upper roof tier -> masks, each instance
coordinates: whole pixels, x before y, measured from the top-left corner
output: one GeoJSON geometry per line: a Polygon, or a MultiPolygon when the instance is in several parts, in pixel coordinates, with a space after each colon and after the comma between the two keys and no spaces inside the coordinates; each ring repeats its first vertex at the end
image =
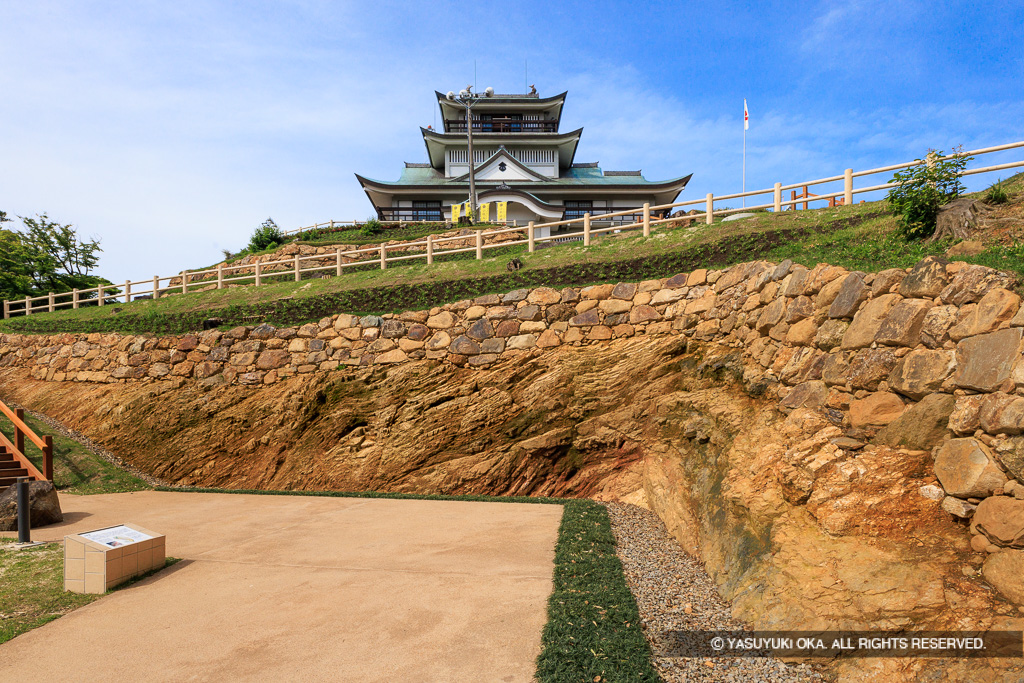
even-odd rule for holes
{"type": "MultiPolygon", "coordinates": [[[[537,94],[496,94],[491,97],[481,97],[473,104],[474,132],[515,134],[544,132],[557,134],[561,112],[567,92],[541,99],[537,94]]],[[[435,91],[443,122],[444,132],[453,133],[466,133],[466,108],[461,102],[448,100],[446,94],[435,91]]]]}

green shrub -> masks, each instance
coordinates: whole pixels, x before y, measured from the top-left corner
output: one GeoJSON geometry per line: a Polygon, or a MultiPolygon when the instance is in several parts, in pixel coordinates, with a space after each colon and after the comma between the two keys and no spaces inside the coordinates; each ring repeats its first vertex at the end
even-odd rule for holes
{"type": "Polygon", "coordinates": [[[960,181],[962,173],[971,157],[956,156],[962,152],[962,147],[953,149],[953,154],[946,156],[940,151],[929,151],[925,162],[897,172],[891,181],[898,184],[888,192],[887,198],[891,212],[898,217],[898,232],[906,239],[919,239],[927,237],[934,232],[940,207],[958,197],[966,189],[960,181]]]}
{"type": "Polygon", "coordinates": [[[383,229],[383,227],[379,220],[375,218],[369,218],[360,226],[360,234],[369,237],[379,234],[383,229]]]}
{"type": "Polygon", "coordinates": [[[997,179],[997,182],[988,189],[984,197],[984,201],[989,204],[1004,204],[1009,201],[1009,197],[1006,191],[1001,186],[1002,181],[997,179]]]}
{"type": "Polygon", "coordinates": [[[280,246],[284,241],[284,237],[281,231],[272,218],[268,218],[260,227],[256,229],[251,237],[247,248],[249,252],[254,253],[262,251],[272,247],[280,246]]]}

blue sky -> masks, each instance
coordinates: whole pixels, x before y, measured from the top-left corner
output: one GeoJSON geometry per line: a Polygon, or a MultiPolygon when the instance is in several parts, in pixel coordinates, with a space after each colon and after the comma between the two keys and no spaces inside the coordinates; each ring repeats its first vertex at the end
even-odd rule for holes
{"type": "MultiPolygon", "coordinates": [[[[330,219],[364,219],[373,212],[352,174],[393,181],[404,162],[426,160],[418,127],[435,123],[433,93],[472,83],[475,59],[478,90],[525,91],[524,61],[542,97],[569,90],[562,129],[585,128],[576,161],[599,161],[606,170],[642,170],[649,180],[694,174],[684,200],[741,189],[742,99],[747,98],[752,119],[747,138],[747,188],[755,189],[910,160],[930,149],[975,148],[1024,139],[1024,2],[833,1],[829,2],[519,2],[515,3],[295,2],[0,2],[0,210],[28,216],[43,212],[103,241],[99,274],[116,282],[167,274],[216,262],[224,249],[238,250],[267,215],[287,229],[330,219]]],[[[990,156],[991,163],[1021,159],[1019,152],[990,156]]],[[[984,175],[968,181],[973,190],[996,180],[984,175]]]]}

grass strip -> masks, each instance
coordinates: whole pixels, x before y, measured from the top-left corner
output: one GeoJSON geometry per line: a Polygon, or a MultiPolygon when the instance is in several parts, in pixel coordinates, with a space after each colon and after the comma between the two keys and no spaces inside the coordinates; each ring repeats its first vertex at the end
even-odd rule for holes
{"type": "Polygon", "coordinates": [[[537,680],[541,683],[562,683],[566,681],[652,683],[660,680],[652,666],[650,648],[641,630],[639,612],[625,579],[622,566],[615,552],[616,545],[606,508],[592,500],[544,497],[420,494],[380,492],[294,491],[245,490],[190,487],[156,487],[157,491],[237,494],[309,496],[550,504],[561,504],[563,511],[555,550],[554,589],[548,603],[548,620],[542,633],[542,651],[537,660],[537,680]]]}
{"type": "MultiPolygon", "coordinates": [[[[63,544],[58,542],[17,550],[0,547],[0,644],[10,640],[23,633],[43,625],[102,597],[98,595],[71,593],[64,590],[63,544]]],[[[114,588],[108,593],[123,589],[179,561],[177,558],[167,558],[164,566],[134,578],[114,588]]],[[[14,543],[16,539],[0,538],[0,546],[14,543]]]]}
{"type": "Polygon", "coordinates": [[[537,678],[540,683],[561,683],[566,681],[654,683],[660,680],[651,663],[651,651],[641,629],[638,607],[626,583],[621,563],[615,553],[615,542],[607,510],[601,505],[591,500],[571,500],[564,503],[555,559],[554,588],[548,604],[548,620],[542,635],[542,651],[537,661],[537,678]]]}
{"type": "Polygon", "coordinates": [[[227,489],[196,487],[176,487],[158,486],[153,490],[165,492],[209,493],[232,494],[302,496],[357,498],[403,499],[414,500],[441,500],[475,502],[533,503],[534,504],[565,504],[569,499],[549,497],[507,496],[426,494],[369,491],[363,492],[299,490],[271,490],[227,489]]]}

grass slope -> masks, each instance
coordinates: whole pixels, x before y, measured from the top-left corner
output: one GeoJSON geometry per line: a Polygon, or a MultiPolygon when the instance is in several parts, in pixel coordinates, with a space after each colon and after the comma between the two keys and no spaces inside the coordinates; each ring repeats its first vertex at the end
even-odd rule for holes
{"type": "MultiPolygon", "coordinates": [[[[54,452],[54,484],[62,493],[85,494],[113,493],[143,490],[151,488],[147,483],[95,454],[82,444],[57,432],[35,417],[27,415],[25,422],[38,435],[53,434],[54,452]]],[[[43,467],[42,453],[26,439],[26,448],[29,459],[42,471],[43,467]]],[[[13,426],[0,417],[0,430],[13,442],[13,426]]]]}
{"type": "MultiPolygon", "coordinates": [[[[46,313],[0,321],[0,332],[48,333],[65,332],[183,333],[200,329],[205,318],[221,317],[227,327],[245,323],[256,317],[276,325],[297,325],[340,312],[363,314],[422,309],[462,299],[524,287],[549,286],[558,287],[659,278],[703,267],[722,267],[753,259],[792,260],[810,267],[822,261],[865,272],[912,265],[925,256],[944,253],[950,243],[905,242],[895,234],[896,222],[881,201],[850,206],[775,214],[762,211],[747,219],[657,230],[646,241],[637,231],[596,237],[589,248],[573,241],[528,253],[524,244],[487,251],[479,262],[470,253],[441,257],[430,267],[418,260],[402,261],[382,270],[372,264],[349,270],[340,278],[277,282],[259,287],[236,287],[118,305],[46,313]],[[524,269],[514,273],[506,272],[505,265],[514,255],[522,259],[524,269]]],[[[981,254],[963,260],[1024,274],[1024,251],[1019,244],[992,244],[981,254]]],[[[1019,197],[1020,175],[1001,185],[1019,197]]]]}

